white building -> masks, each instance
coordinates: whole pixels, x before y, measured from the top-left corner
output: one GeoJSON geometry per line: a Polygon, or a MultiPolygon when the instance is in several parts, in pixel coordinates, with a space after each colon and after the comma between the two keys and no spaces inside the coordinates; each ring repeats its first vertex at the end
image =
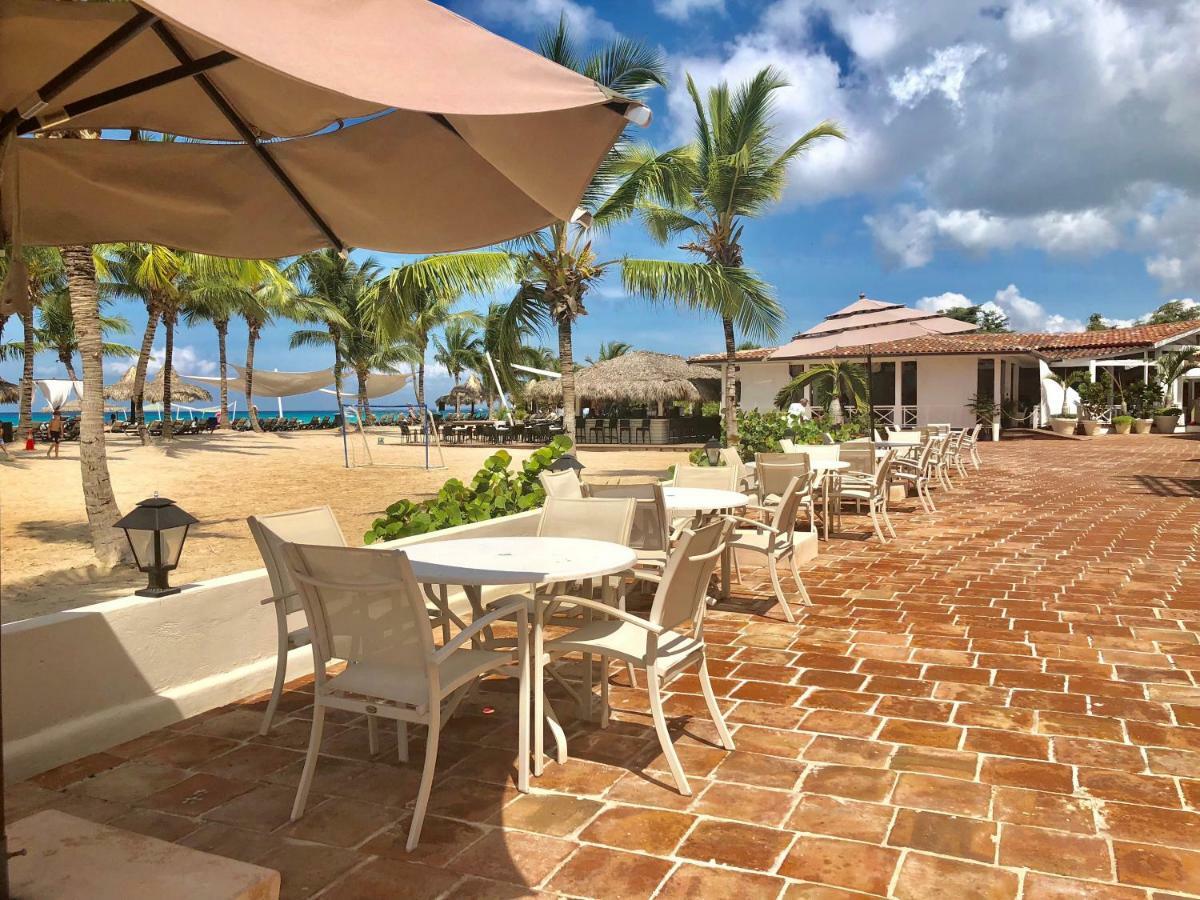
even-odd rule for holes
{"type": "MultiPolygon", "coordinates": [[[[974,424],[974,415],[968,405],[973,395],[992,400],[1014,409],[1025,427],[1037,427],[1062,410],[1062,390],[1045,376],[1065,370],[1086,369],[1094,376],[1104,367],[1124,384],[1155,377],[1155,360],[1161,352],[1200,344],[1200,321],[1136,326],[1098,331],[1062,333],[980,333],[974,326],[947,317],[861,296],[856,302],[834,313],[781,347],[739,351],[736,355],[739,404],[742,409],[774,410],[776,393],[809,366],[837,360],[871,363],[871,393],[878,423],[888,427],[912,427],[938,421],[963,428],[974,424]]],[[[1200,368],[1195,368],[1171,386],[1169,402],[1186,410],[1182,421],[1189,427],[1200,426],[1200,368]]],[[[725,354],[705,354],[691,361],[725,367],[725,354]]],[[[1068,394],[1068,409],[1074,409],[1074,391],[1068,394]]]]}

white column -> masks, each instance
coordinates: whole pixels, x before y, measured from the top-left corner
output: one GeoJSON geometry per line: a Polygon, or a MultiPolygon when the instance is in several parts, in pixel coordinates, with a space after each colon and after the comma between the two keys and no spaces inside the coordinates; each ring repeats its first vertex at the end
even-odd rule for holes
{"type": "Polygon", "coordinates": [[[1001,418],[1000,413],[1001,391],[1001,357],[995,357],[993,363],[993,391],[994,413],[992,421],[992,437],[993,441],[998,441],[1000,437],[1001,418]]]}
{"type": "Polygon", "coordinates": [[[902,360],[895,360],[893,364],[894,366],[894,399],[893,428],[897,430],[903,429],[903,407],[902,384],[902,360]]]}

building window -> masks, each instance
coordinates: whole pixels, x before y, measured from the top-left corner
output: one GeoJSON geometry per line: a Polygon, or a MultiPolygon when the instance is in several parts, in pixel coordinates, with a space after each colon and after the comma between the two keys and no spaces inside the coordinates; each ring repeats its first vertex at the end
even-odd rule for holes
{"type": "Polygon", "coordinates": [[[876,362],[872,364],[871,379],[871,399],[873,404],[881,406],[894,406],[896,401],[895,390],[895,362],[876,362]]]}
{"type": "Polygon", "coordinates": [[[979,358],[977,365],[977,382],[976,395],[980,400],[995,401],[994,388],[995,359],[990,358],[979,358]]]}
{"type": "Polygon", "coordinates": [[[805,368],[804,364],[789,364],[788,369],[789,379],[793,379],[804,372],[805,368]]]}
{"type": "Polygon", "coordinates": [[[918,404],[917,381],[917,361],[913,360],[901,362],[901,404],[907,406],[913,406],[918,404]]]}

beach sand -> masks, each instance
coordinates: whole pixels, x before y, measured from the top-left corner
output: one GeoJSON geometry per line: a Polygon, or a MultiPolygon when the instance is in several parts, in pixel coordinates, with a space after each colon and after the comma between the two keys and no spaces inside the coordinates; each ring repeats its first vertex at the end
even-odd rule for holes
{"type": "MultiPolygon", "coordinates": [[[[494,447],[445,447],[446,469],[424,470],[422,446],[371,445],[375,466],[346,469],[338,432],[299,432],[261,435],[225,432],[211,437],[188,436],[165,445],[142,447],[135,437],[108,435],[109,466],[116,496],[123,513],[155,492],[172,499],[201,521],[192,530],[171,583],[179,585],[262,566],[245,520],[248,515],[330,504],[350,541],[355,542],[388,505],[402,498],[417,500],[431,496],[448,477],[471,478],[494,447]]],[[[76,443],[63,444],[61,460],[44,459],[44,448],[32,454],[12,448],[14,462],[0,461],[0,619],[9,622],[123,596],[145,584],[145,577],[129,566],[108,573],[96,565],[88,542],[76,443]]],[[[671,464],[687,460],[683,451],[580,451],[580,459],[590,473],[633,471],[664,472],[671,464]]],[[[518,463],[536,448],[508,448],[518,463]]]]}

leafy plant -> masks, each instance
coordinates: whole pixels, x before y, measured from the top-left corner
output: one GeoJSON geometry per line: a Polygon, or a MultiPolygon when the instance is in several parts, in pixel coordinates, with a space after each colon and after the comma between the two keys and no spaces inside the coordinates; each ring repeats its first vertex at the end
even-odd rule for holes
{"type": "Polygon", "coordinates": [[[1127,386],[1123,392],[1130,412],[1135,418],[1148,419],[1162,402],[1163,393],[1161,384],[1156,380],[1151,379],[1148,383],[1139,382],[1127,386]]]}
{"type": "Polygon", "coordinates": [[[385,516],[375,520],[363,537],[366,544],[412,536],[523,512],[541,506],[546,497],[537,476],[572,448],[572,442],[564,435],[558,435],[547,445],[534,452],[518,471],[511,470],[512,456],[503,449],[490,456],[468,485],[457,479],[448,479],[433,498],[416,503],[403,498],[387,508],[385,516]]]}
{"type": "Polygon", "coordinates": [[[1093,420],[1097,419],[1108,409],[1111,392],[1111,379],[1107,372],[1102,372],[1096,380],[1084,378],[1077,383],[1076,390],[1079,397],[1079,410],[1081,419],[1093,420]]]}
{"type": "Polygon", "coordinates": [[[1086,372],[1077,371],[1062,375],[1052,373],[1048,374],[1044,379],[1060,386],[1063,391],[1063,396],[1061,412],[1057,418],[1070,418],[1069,408],[1068,410],[1069,391],[1079,385],[1082,381],[1087,380],[1088,376],[1086,372]]]}
{"type": "Polygon", "coordinates": [[[981,424],[990,425],[996,416],[997,410],[997,405],[992,399],[983,397],[976,394],[971,397],[969,401],[965,406],[973,411],[977,422],[981,424]]]}
{"type": "Polygon", "coordinates": [[[1134,416],[1124,415],[1113,417],[1112,422],[1115,426],[1131,425],[1134,420],[1134,416]]]}
{"type": "Polygon", "coordinates": [[[858,418],[841,425],[835,425],[822,421],[795,422],[787,413],[777,411],[763,412],[750,410],[739,411],[737,420],[739,436],[738,448],[743,461],[753,461],[758,452],[781,452],[780,439],[789,438],[798,444],[819,444],[823,442],[823,435],[826,431],[838,442],[864,436],[866,432],[866,425],[858,418]]]}
{"type": "Polygon", "coordinates": [[[1157,416],[1177,416],[1181,415],[1183,411],[1180,407],[1169,406],[1167,407],[1163,407],[1155,410],[1154,415],[1157,416]]]}
{"type": "Polygon", "coordinates": [[[816,364],[796,376],[776,394],[775,402],[776,408],[783,409],[801,398],[803,388],[811,383],[819,393],[835,396],[844,403],[848,400],[853,405],[860,408],[866,405],[867,387],[867,376],[865,367],[861,364],[842,361],[816,364]]]}

